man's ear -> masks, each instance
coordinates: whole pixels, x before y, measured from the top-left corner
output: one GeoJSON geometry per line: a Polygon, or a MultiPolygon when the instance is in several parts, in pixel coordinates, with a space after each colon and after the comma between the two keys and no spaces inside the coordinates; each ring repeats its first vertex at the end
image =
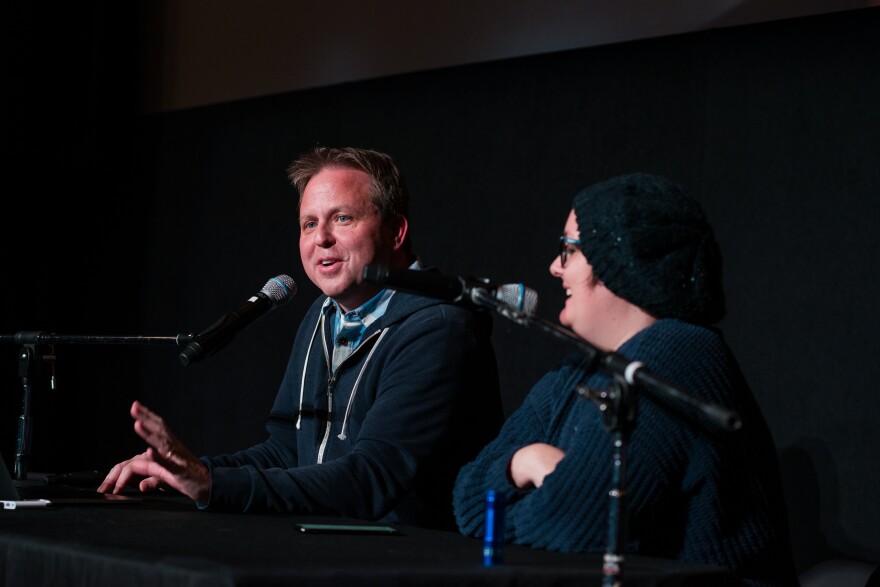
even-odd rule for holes
{"type": "Polygon", "coordinates": [[[401,249],[408,233],[408,222],[405,216],[398,214],[391,222],[393,250],[397,251],[401,249]]]}

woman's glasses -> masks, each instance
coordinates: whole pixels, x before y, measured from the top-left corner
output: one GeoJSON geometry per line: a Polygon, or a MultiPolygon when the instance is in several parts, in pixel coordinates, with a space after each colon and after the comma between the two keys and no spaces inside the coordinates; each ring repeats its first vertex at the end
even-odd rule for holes
{"type": "Polygon", "coordinates": [[[578,239],[573,239],[562,235],[559,240],[559,254],[561,267],[565,267],[568,257],[573,253],[577,251],[582,243],[582,241],[578,239]]]}

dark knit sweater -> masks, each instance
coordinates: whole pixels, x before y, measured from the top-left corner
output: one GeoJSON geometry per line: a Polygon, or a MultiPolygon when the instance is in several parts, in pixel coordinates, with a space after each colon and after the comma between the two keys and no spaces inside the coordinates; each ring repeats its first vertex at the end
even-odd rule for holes
{"type": "MultiPolygon", "coordinates": [[[[696,427],[662,408],[645,392],[638,393],[637,422],[627,449],[627,551],[645,555],[727,567],[756,585],[795,585],[776,452],[768,428],[731,352],[717,332],[675,320],[660,320],[625,343],[618,351],[630,359],[642,361],[652,373],[696,397],[734,409],[743,417],[744,427],[736,433],[707,433],[708,423],[696,427]]],[[[505,530],[507,542],[566,552],[604,552],[607,547],[608,494],[612,470],[610,434],[604,429],[599,409],[573,392],[579,382],[596,389],[608,388],[609,377],[606,373],[585,374],[583,358],[577,354],[544,376],[533,388],[520,408],[507,420],[499,436],[459,473],[454,492],[454,510],[461,533],[482,536],[484,498],[487,488],[504,493],[508,504],[505,530]],[[525,445],[541,442],[557,446],[567,454],[539,489],[519,490],[509,480],[508,467],[514,452],[525,445]]]]}

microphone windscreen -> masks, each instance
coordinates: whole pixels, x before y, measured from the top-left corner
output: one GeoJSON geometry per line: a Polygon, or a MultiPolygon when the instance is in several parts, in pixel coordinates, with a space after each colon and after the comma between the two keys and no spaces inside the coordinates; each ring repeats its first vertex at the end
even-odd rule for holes
{"type": "Polygon", "coordinates": [[[272,301],[273,305],[281,305],[286,303],[297,293],[297,287],[293,279],[287,275],[283,274],[275,277],[266,282],[260,293],[264,294],[272,301]]]}
{"type": "Polygon", "coordinates": [[[516,309],[531,313],[536,311],[538,303],[538,295],[536,291],[527,287],[521,284],[505,284],[500,286],[496,289],[495,296],[498,300],[516,309]]]}

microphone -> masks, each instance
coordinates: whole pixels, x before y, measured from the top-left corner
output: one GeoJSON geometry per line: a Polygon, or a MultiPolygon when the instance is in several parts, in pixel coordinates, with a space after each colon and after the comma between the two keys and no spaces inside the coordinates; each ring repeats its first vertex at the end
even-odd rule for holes
{"type": "Polygon", "coordinates": [[[269,311],[286,303],[296,294],[297,288],[295,283],[291,277],[282,274],[269,280],[259,292],[247,300],[243,305],[222,317],[214,324],[202,332],[192,337],[189,343],[179,355],[180,362],[186,366],[218,351],[232,340],[236,334],[248,326],[269,311]]]}
{"type": "Polygon", "coordinates": [[[504,284],[499,286],[490,284],[487,280],[454,276],[446,276],[436,272],[413,270],[397,270],[378,265],[369,265],[364,268],[363,279],[393,289],[407,291],[429,297],[455,302],[468,300],[478,305],[487,306],[498,309],[498,305],[533,314],[537,307],[538,296],[535,291],[521,284],[504,284]]]}

